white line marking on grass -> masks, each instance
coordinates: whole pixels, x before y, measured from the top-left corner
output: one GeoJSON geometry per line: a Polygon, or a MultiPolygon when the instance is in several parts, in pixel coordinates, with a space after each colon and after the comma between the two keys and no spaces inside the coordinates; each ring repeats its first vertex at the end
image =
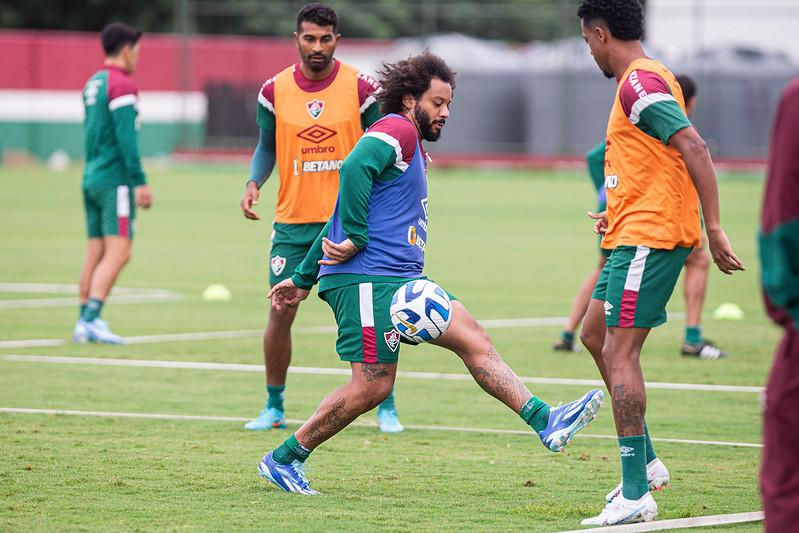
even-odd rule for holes
{"type": "MultiPolygon", "coordinates": [[[[115,304],[129,304],[174,301],[181,299],[181,295],[172,291],[160,289],[115,287],[109,302],[115,304]]],[[[1,282],[0,287],[0,292],[9,293],[58,294],[69,294],[78,295],[78,285],[31,283],[13,283],[1,282]]],[[[77,305],[76,298],[40,298],[9,300],[0,300],[0,309],[6,309],[72,307],[77,305]]]]}
{"type": "MultiPolygon", "coordinates": [[[[210,421],[229,422],[246,422],[252,418],[217,416],[178,415],[174,414],[142,413],[116,412],[54,409],[40,409],[0,407],[0,413],[21,414],[34,414],[129,418],[152,419],[210,421]]],[[[434,431],[480,433],[483,434],[503,434],[529,436],[534,434],[529,430],[517,430],[490,428],[479,428],[450,426],[412,425],[404,424],[407,429],[434,431]]],[[[683,439],[659,438],[651,438],[656,442],[663,442],[696,445],[706,445],[730,447],[762,448],[761,444],[683,439]]],[[[601,435],[581,433],[580,438],[589,438],[609,440],[617,440],[617,435],[601,435]]],[[[377,427],[376,422],[356,420],[352,425],[362,427],[377,427]]],[[[306,421],[297,419],[288,419],[287,423],[299,426],[306,421]]]]}
{"type": "MultiPolygon", "coordinates": [[[[259,337],[263,335],[263,329],[219,331],[209,332],[195,332],[141,336],[125,337],[126,343],[131,344],[138,344],[172,342],[179,342],[241,338],[259,337]]],[[[543,318],[496,319],[478,321],[487,329],[500,329],[557,326],[565,324],[567,317],[545,317],[543,318]]],[[[0,348],[20,348],[46,346],[59,346],[66,345],[67,341],[63,339],[0,340],[0,348]]],[[[293,332],[301,334],[329,334],[336,333],[338,327],[331,325],[326,326],[294,327],[293,332]]],[[[668,316],[673,319],[679,319],[684,317],[684,313],[673,313],[668,316]]],[[[2,300],[0,300],[0,308],[2,308],[2,300]]],[[[75,305],[74,300],[69,305],[75,305]]],[[[40,300],[30,300],[35,302],[40,300]]]]}
{"type": "MultiPolygon", "coordinates": [[[[198,362],[96,358],[9,354],[0,356],[0,360],[37,363],[82,364],[109,366],[167,368],[251,372],[263,372],[263,365],[198,362]]],[[[763,387],[652,382],[647,382],[646,387],[652,389],[677,390],[689,390],[711,392],[733,392],[762,393],[763,387]]],[[[519,377],[523,382],[544,385],[578,385],[603,387],[604,383],[600,380],[563,378],[527,377],[519,377]]],[[[463,381],[472,382],[473,378],[469,374],[398,371],[397,376],[402,378],[436,380],[463,381]]],[[[317,375],[338,375],[349,376],[352,371],[348,368],[330,368],[289,366],[289,373],[317,375]]]]}
{"type": "Polygon", "coordinates": [[[740,513],[693,517],[678,519],[655,521],[637,524],[574,530],[567,531],[561,533],[573,533],[589,531],[599,533],[632,533],[687,528],[722,525],[760,521],[764,521],[764,512],[759,512],[740,513]]]}

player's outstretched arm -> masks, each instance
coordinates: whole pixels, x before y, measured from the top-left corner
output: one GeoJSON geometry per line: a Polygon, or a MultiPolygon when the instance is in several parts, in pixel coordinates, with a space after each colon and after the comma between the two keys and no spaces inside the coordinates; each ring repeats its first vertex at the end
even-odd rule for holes
{"type": "Polygon", "coordinates": [[[699,196],[711,253],[718,268],[726,274],[731,274],[737,270],[746,270],[743,264],[736,256],[727,237],[720,224],[720,214],[717,183],[714,167],[706,144],[693,127],[686,127],[673,134],[669,140],[669,144],[677,149],[681,154],[699,196]]]}
{"type": "Polygon", "coordinates": [[[276,158],[275,139],[275,134],[273,130],[268,130],[264,128],[260,128],[259,141],[253,153],[250,170],[250,174],[248,180],[245,193],[240,203],[241,210],[245,218],[253,220],[259,220],[260,216],[253,210],[259,199],[259,190],[269,177],[274,167],[276,158]]]}

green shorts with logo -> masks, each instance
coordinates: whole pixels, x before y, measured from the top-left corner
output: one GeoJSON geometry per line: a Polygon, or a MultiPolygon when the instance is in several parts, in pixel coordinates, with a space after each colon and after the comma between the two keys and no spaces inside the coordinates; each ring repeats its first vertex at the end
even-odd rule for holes
{"type": "Polygon", "coordinates": [[[288,224],[274,222],[271,242],[270,257],[269,280],[270,285],[274,285],[292,276],[297,266],[303,261],[318,235],[326,223],[288,224]]]}
{"type": "Polygon", "coordinates": [[[87,233],[89,238],[99,238],[107,236],[119,236],[132,239],[134,231],[135,207],[134,188],[123,185],[99,188],[83,188],[83,197],[86,216],[87,233]]]}
{"type": "Polygon", "coordinates": [[[601,273],[591,298],[604,300],[606,327],[639,328],[653,328],[666,322],[667,318],[665,307],[670,298],[684,263],[692,248],[678,247],[672,250],[653,249],[643,246],[617,246],[611,253],[601,273]]]}
{"type": "MultiPolygon", "coordinates": [[[[319,296],[326,301],[333,311],[338,328],[338,335],[336,349],[341,360],[349,362],[394,364],[398,361],[401,342],[405,342],[393,326],[390,316],[390,307],[394,293],[404,284],[415,279],[427,279],[423,277],[405,279],[398,281],[383,281],[342,286],[323,291],[319,296]]],[[[452,301],[458,300],[455,296],[446,291],[452,301]]]]}

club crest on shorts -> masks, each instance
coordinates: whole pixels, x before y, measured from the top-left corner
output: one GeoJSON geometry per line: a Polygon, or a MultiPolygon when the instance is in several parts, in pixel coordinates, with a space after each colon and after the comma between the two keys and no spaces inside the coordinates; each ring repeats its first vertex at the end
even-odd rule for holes
{"type": "Polygon", "coordinates": [[[384,333],[384,336],[386,343],[393,353],[396,351],[400,343],[400,335],[394,328],[390,331],[384,333]]]}
{"type": "Polygon", "coordinates": [[[308,111],[312,118],[316,119],[322,114],[325,104],[323,100],[314,99],[306,103],[306,107],[308,111]]]}
{"type": "Polygon", "coordinates": [[[276,276],[282,273],[286,265],[286,258],[277,255],[271,259],[271,270],[276,276]]]}

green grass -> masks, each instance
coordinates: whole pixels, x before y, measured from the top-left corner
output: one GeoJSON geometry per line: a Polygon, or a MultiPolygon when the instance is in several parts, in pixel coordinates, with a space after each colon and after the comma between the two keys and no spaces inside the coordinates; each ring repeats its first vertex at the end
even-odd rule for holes
{"type": "MultiPolygon", "coordinates": [[[[314,486],[326,496],[313,499],[281,494],[254,475],[258,458],[290,432],[251,433],[238,422],[165,420],[0,413],[0,530],[215,530],[270,529],[285,531],[557,530],[578,528],[580,519],[602,509],[603,498],[620,477],[614,440],[582,437],[560,456],[547,452],[533,435],[414,430],[388,437],[362,425],[349,428],[316,451],[309,462],[314,486]]],[[[588,179],[579,172],[451,171],[432,171],[427,274],[453,292],[480,319],[566,316],[577,284],[598,259],[585,210],[594,203],[588,179]]],[[[233,166],[185,166],[152,171],[155,207],[139,215],[133,259],[118,281],[119,286],[168,289],[183,295],[181,301],[107,306],[104,317],[125,336],[263,328],[266,319],[269,222],[277,183],[264,187],[260,223],[246,222],[237,210],[246,169],[233,166]],[[211,283],[224,283],[234,293],[232,302],[203,303],[199,293],[211,283]]],[[[2,359],[4,353],[257,364],[262,360],[259,337],[244,339],[144,344],[115,347],[93,345],[0,349],[0,407],[247,417],[255,415],[264,400],[262,373],[30,363],[2,359]]],[[[758,176],[736,175],[721,178],[723,224],[748,271],[731,277],[712,272],[706,308],[705,332],[733,354],[726,361],[687,361],[678,355],[683,323],[676,319],[651,333],[642,358],[649,381],[762,386],[779,333],[765,318],[758,292],[755,230],[762,183],[758,176]],[[736,302],[747,314],[743,322],[714,321],[708,312],[723,302],[736,302]]],[[[0,282],[75,283],[85,248],[78,168],[59,174],[28,167],[0,170],[0,210],[4,230],[0,237],[0,282]]],[[[672,472],[672,489],[657,496],[661,519],[759,510],[757,475],[759,449],[655,442],[657,451],[672,472]]],[[[757,443],[760,439],[760,400],[757,394],[657,390],[649,392],[647,417],[654,437],[757,443]]],[[[407,424],[521,430],[524,424],[471,382],[398,378],[396,393],[402,421],[407,424]]],[[[525,376],[597,379],[598,374],[588,354],[555,354],[549,350],[559,327],[490,330],[498,349],[518,373],[525,376]]],[[[0,309],[0,340],[68,338],[77,313],[74,308],[0,309]]],[[[288,417],[301,420],[311,414],[323,396],[346,377],[290,374],[287,396],[288,417]]],[[[294,334],[294,365],[345,368],[334,353],[334,334],[294,334]]],[[[429,346],[402,349],[400,371],[464,372],[454,355],[429,346]]],[[[313,296],[301,309],[297,326],[333,325],[328,306],[313,296]]],[[[531,385],[535,393],[552,402],[573,400],[583,387],[531,385]]],[[[612,416],[607,406],[585,435],[613,435],[612,416]]],[[[56,298],[65,296],[0,292],[0,299],[56,298]]],[[[668,310],[684,310],[679,287],[668,310]]],[[[748,523],[723,529],[755,532],[760,526],[748,523]]]]}

